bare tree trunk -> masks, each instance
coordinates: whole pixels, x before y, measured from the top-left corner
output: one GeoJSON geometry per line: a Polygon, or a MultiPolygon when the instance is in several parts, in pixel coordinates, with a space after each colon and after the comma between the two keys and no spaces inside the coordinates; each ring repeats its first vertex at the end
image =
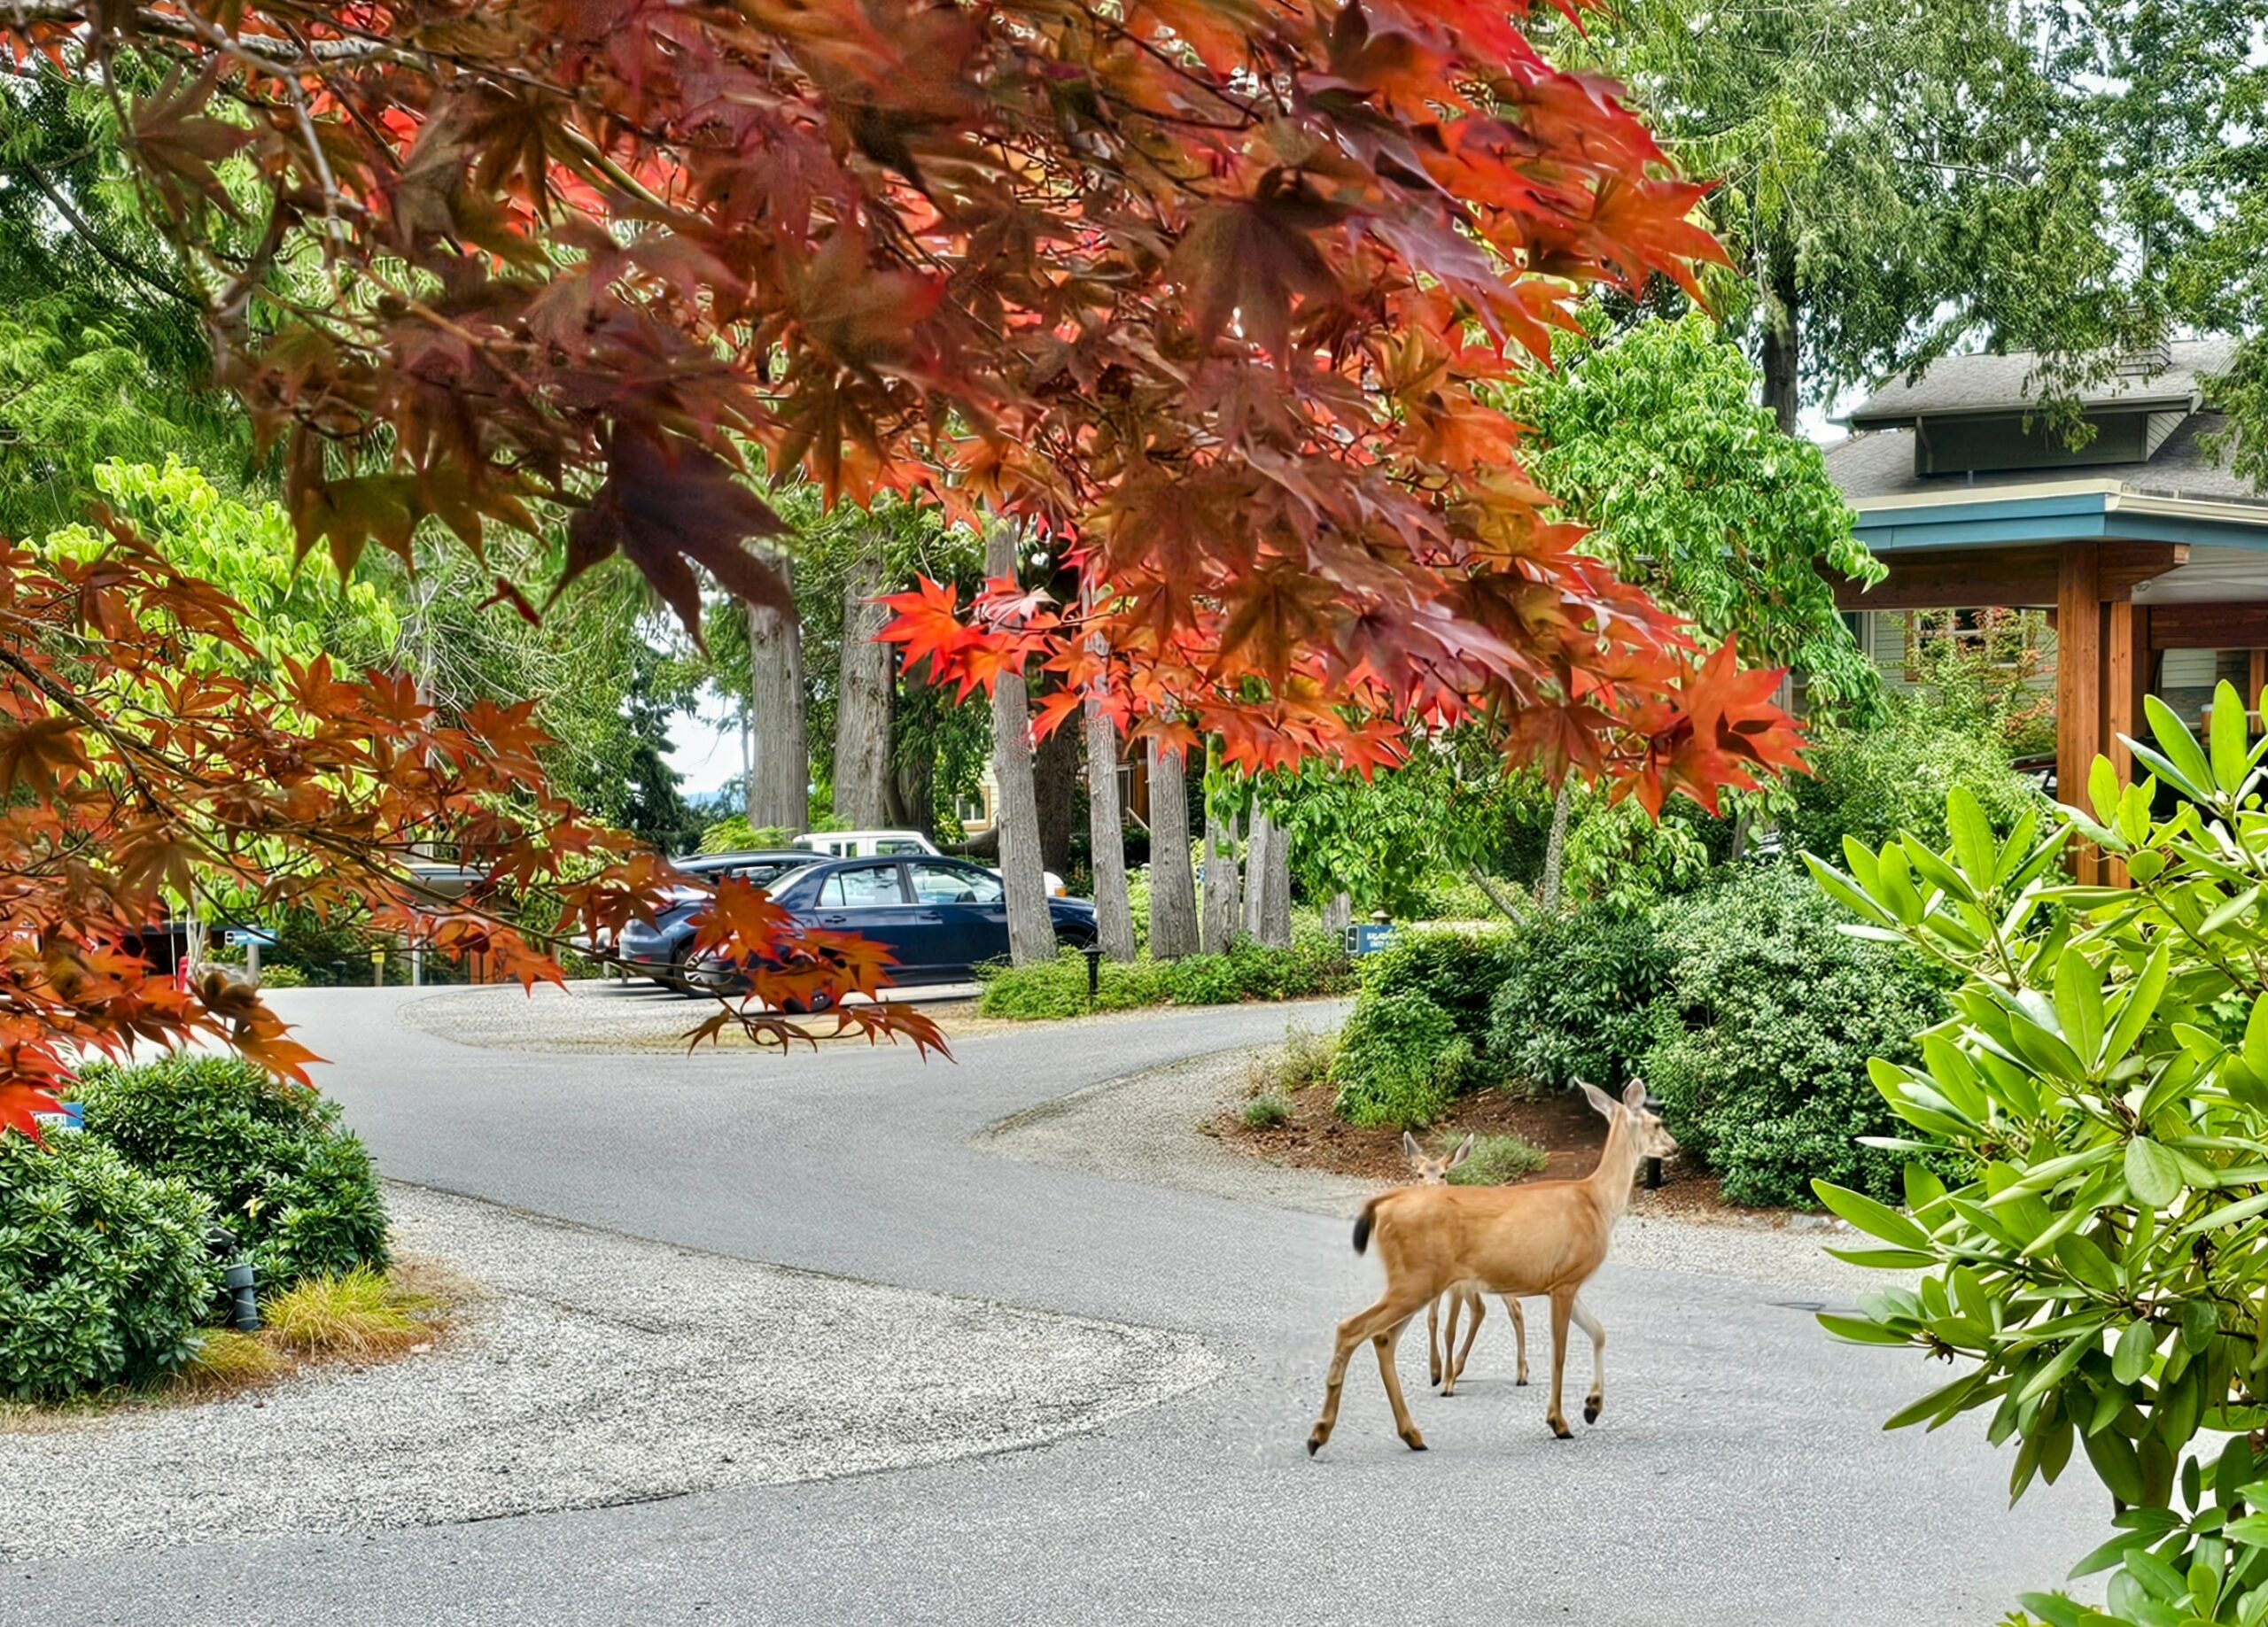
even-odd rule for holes
{"type": "MultiPolygon", "coordinates": [[[[810,768],[799,624],[793,611],[751,604],[748,608],[750,661],[750,712],[753,738],[753,762],[749,778],[747,817],[757,828],[780,827],[796,834],[808,827],[810,768]]],[[[775,561],[784,585],[792,591],[792,561],[783,554],[775,561]]]]}
{"type": "Polygon", "coordinates": [[[1252,817],[1245,881],[1245,931],[1264,947],[1285,949],[1291,944],[1289,845],[1288,833],[1262,811],[1255,810],[1252,817]]]}
{"type": "Polygon", "coordinates": [[[928,687],[928,667],[926,661],[900,672],[905,705],[893,704],[891,718],[893,766],[889,788],[889,825],[935,835],[937,825],[935,805],[936,755],[932,740],[901,738],[910,716],[922,716],[924,709],[916,702],[922,691],[928,687]]]}
{"type": "Polygon", "coordinates": [[[887,825],[890,817],[890,715],[894,696],[893,651],[874,638],[889,618],[887,609],[873,601],[884,586],[881,532],[870,531],[846,581],[834,767],[834,814],[853,828],[887,825]]]}
{"type": "Polygon", "coordinates": [[[1779,429],[1785,434],[1797,434],[1800,406],[1800,339],[1798,290],[1792,260],[1783,254],[1772,255],[1763,281],[1761,359],[1765,406],[1774,413],[1779,429]]]}
{"type": "Polygon", "coordinates": [[[1334,895],[1326,903],[1322,913],[1323,930],[1335,940],[1342,937],[1348,926],[1352,924],[1353,903],[1350,894],[1341,891],[1334,895]]]}
{"type": "MultiPolygon", "coordinates": [[[[1035,793],[1028,694],[1023,680],[1011,673],[1000,680],[993,696],[994,769],[998,801],[999,858],[1008,910],[1011,961],[1020,966],[1052,959],[1057,949],[1046,898],[1035,793]]],[[[1013,525],[996,521],[987,545],[987,576],[992,579],[1017,576],[1018,535],[1013,525]]]]}
{"type": "Polygon", "coordinates": [[[1196,951],[1199,945],[1199,921],[1188,816],[1186,765],[1180,755],[1161,753],[1155,740],[1147,745],[1151,836],[1149,949],[1154,959],[1176,959],[1196,951]]]}
{"type": "Polygon", "coordinates": [[[1136,946],[1127,883],[1123,817],[1121,810],[1117,772],[1119,750],[1117,732],[1098,700],[1091,697],[1085,703],[1090,833],[1099,940],[1102,950],[1111,960],[1130,962],[1135,958],[1136,946]]]}
{"type": "MultiPolygon", "coordinates": [[[[1528,913],[1515,907],[1503,892],[1477,866],[1469,868],[1468,876],[1498,911],[1515,922],[1525,921],[1528,913]]],[[[1526,902],[1524,895],[1515,891],[1513,895],[1519,898],[1524,905],[1526,902]]]]}
{"type": "Polygon", "coordinates": [[[1236,816],[1216,817],[1208,798],[1203,876],[1203,949],[1208,955],[1225,952],[1239,934],[1241,901],[1238,857],[1238,832],[1236,816]]]}
{"type": "Polygon", "coordinates": [[[1539,887],[1539,902],[1545,910],[1556,910],[1559,904],[1565,840],[1573,792],[1573,780],[1570,779],[1563,781],[1555,797],[1552,823],[1550,830],[1539,887]]]}
{"type": "Polygon", "coordinates": [[[1039,844],[1043,866],[1060,875],[1070,869],[1070,845],[1080,770],[1079,755],[1081,731],[1065,725],[1036,744],[1033,752],[1033,769],[1039,844]]]}

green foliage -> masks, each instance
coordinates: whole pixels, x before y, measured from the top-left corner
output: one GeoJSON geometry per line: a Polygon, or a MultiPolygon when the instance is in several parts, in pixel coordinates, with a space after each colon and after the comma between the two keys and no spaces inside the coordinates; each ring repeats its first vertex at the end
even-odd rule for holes
{"type": "Polygon", "coordinates": [[[79,1089],[88,1135],[105,1143],[141,1170],[182,1181],[210,1200],[216,1217],[246,1244],[263,1286],[285,1290],[306,1276],[342,1274],[363,1265],[382,1267],[387,1259],[384,1202],[367,1153],[358,1138],[338,1128],[339,1106],[306,1088],[280,1084],[251,1065],[232,1058],[177,1056],[134,1068],[101,1065],[87,1069],[79,1089]]]}
{"type": "Polygon", "coordinates": [[[1338,1043],[1336,1034],[1317,1033],[1294,1023],[1287,1025],[1284,1045],[1256,1056],[1247,1069],[1247,1083],[1253,1094],[1287,1094],[1328,1081],[1338,1043]]]}
{"type": "Polygon", "coordinates": [[[1244,1122],[1248,1127],[1258,1129],[1274,1128],[1288,1122],[1292,1116],[1291,1104],[1282,1095],[1271,1090],[1266,1090],[1254,1096],[1247,1100],[1241,1115],[1244,1122]]]}
{"type": "Polygon", "coordinates": [[[1464,1161],[1448,1172],[1447,1180],[1450,1185],[1502,1185],[1545,1168],[1549,1158],[1544,1151],[1516,1134],[1480,1136],[1464,1161]]]}
{"type": "Polygon", "coordinates": [[[1874,1079],[1905,1129],[1884,1150],[1930,1160],[1946,1174],[1910,1173],[1902,1210],[1822,1182],[1819,1196],[1875,1243],[1845,1256],[1923,1278],[1863,1299],[1861,1316],[1822,1318],[1840,1336],[1955,1356],[1976,1364],[1891,1421],[1941,1424],[1969,1410],[1991,1409],[1990,1438],[2014,1444],[2013,1493],[2084,1461],[2128,1511],[2082,1571],[2110,1569],[2107,1615],[2049,1595],[2027,1597],[2029,1609],[2052,1623],[2260,1622],[2268,1613],[2268,1520],[2258,1510],[2268,1470],[2248,1437],[2267,1426],[2268,1336],[2256,1310],[2268,1287],[2268,812],[2260,797],[2268,742],[2248,740],[2241,699],[2225,683],[2215,695],[2211,738],[2201,742],[2155,697],[2148,705],[2156,746],[2137,753],[2151,779],[2128,787],[2099,759],[2087,784],[2089,811],[2027,816],[1999,841],[1972,796],[1953,794],[1942,850],[1915,839],[1845,847],[1845,869],[1811,860],[1822,887],[1857,915],[1861,933],[1906,942],[1964,977],[1951,1020],[1923,1036],[1918,1062],[1877,1062],[1874,1079]],[[2067,847],[2090,842],[2124,861],[2132,890],[2070,885],[2059,868],[2067,847]]]}
{"type": "Polygon", "coordinates": [[[1341,1118],[1359,1127],[1381,1126],[1414,1129],[1429,1125],[1445,1111],[1458,1081],[1441,1063],[1458,1036],[1453,1015],[1422,993],[1404,991],[1359,1001],[1343,1029],[1332,1074],[1339,1089],[1335,1109],[1341,1118]]]}
{"type": "Polygon", "coordinates": [[[701,833],[697,851],[703,855],[785,848],[790,845],[795,833],[777,826],[753,827],[743,815],[733,814],[708,825],[701,833]]]}
{"type": "Polygon", "coordinates": [[[1084,1015],[1091,1010],[1123,1010],[1167,1004],[1210,1005],[1259,1000],[1286,1000],[1343,993],[1353,987],[1355,973],[1340,944],[1318,934],[1301,935],[1289,949],[1270,949],[1243,941],[1223,954],[1190,956],[1169,963],[1141,957],[1131,963],[1104,962],[1099,965],[1099,993],[1093,1007],[1088,1005],[1086,957],[1067,949],[1050,961],[1022,967],[998,966],[978,968],[984,985],[978,1009],[983,1015],[1017,1020],[1048,1020],[1084,1015]]]}
{"type": "Polygon", "coordinates": [[[1409,929],[1398,932],[1386,949],[1361,962],[1360,978],[1363,997],[1365,1001],[1412,993],[1423,995],[1449,1013],[1458,1035],[1484,1045],[1488,1037],[1492,1003],[1519,952],[1516,932],[1499,930],[1476,932],[1409,929]]]}
{"type": "Polygon", "coordinates": [[[1513,934],[1505,976],[1490,1006],[1489,1046],[1495,1063],[1528,1088],[1543,1090],[1570,1089],[1579,1079],[1610,1089],[1632,1076],[1651,1038],[1646,1006],[1664,987],[1668,955],[1645,915],[1596,903],[1563,916],[1539,918],[1513,934]]]}
{"type": "Polygon", "coordinates": [[[1919,1055],[1913,1035],[1944,1019],[1948,980],[1933,964],[1890,946],[1857,940],[1839,929],[1845,917],[1793,864],[1744,866],[1700,895],[1665,908],[1656,923],[1668,958],[1663,989],[1650,1015],[1658,1037],[1637,1069],[1666,1106],[1664,1120],[1683,1146],[1720,1172],[1727,1197],[1755,1205],[1808,1205],[1813,1178],[1823,1178],[1883,1197],[1897,1192],[1903,1157],[1859,1144],[1854,1135],[1889,1134],[1896,1126],[1868,1075],[1870,1057],[1907,1063],[1919,1055]]]}
{"type": "Polygon", "coordinates": [[[204,1235],[210,1211],[206,1201],[179,1180],[156,1178],[136,1168],[90,1135],[51,1134],[42,1144],[13,1133],[0,1135],[0,1394],[17,1400],[53,1401],[115,1385],[144,1383],[178,1370],[195,1350],[198,1325],[210,1305],[213,1280],[204,1235]]]}
{"type": "Polygon", "coordinates": [[[1582,812],[1572,819],[1565,849],[1563,887],[1567,895],[1628,913],[1642,910],[1658,900],[1692,889],[1705,879],[1716,857],[1704,832],[1705,813],[1686,804],[1666,809],[1658,819],[1649,817],[1633,799],[1611,803],[1596,794],[1579,797],[1582,812]]]}
{"type": "Polygon", "coordinates": [[[1927,705],[1901,700],[1881,727],[1860,731],[1829,728],[1817,733],[1811,777],[1794,780],[1784,833],[1791,848],[1822,853],[1838,852],[1846,836],[1875,847],[1907,830],[1933,848],[1944,844],[1946,797],[1958,786],[1976,800],[1992,830],[2004,833],[2043,799],[2032,784],[2010,768],[2006,748],[1987,728],[1966,727],[1948,722],[1927,705]]]}

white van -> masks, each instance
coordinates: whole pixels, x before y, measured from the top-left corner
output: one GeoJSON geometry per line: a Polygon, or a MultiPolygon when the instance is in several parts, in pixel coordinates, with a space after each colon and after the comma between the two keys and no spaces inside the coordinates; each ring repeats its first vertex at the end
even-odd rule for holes
{"type": "MultiPolygon", "coordinates": [[[[793,839],[794,847],[838,858],[913,856],[946,856],[922,833],[908,830],[858,830],[850,831],[806,833],[793,839]]],[[[1045,887],[1051,896],[1068,896],[1068,887],[1062,878],[1049,871],[1044,873],[1045,887]]]]}

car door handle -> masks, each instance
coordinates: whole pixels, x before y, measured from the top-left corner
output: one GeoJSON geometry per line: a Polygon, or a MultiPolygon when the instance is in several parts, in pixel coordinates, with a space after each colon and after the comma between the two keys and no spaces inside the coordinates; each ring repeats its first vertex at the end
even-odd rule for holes
{"type": "Polygon", "coordinates": [[[839,926],[846,924],[848,918],[842,914],[829,914],[819,918],[821,924],[827,926],[839,926]]]}
{"type": "Polygon", "coordinates": [[[918,914],[916,919],[924,924],[941,924],[944,918],[940,912],[934,910],[927,910],[918,914]]]}

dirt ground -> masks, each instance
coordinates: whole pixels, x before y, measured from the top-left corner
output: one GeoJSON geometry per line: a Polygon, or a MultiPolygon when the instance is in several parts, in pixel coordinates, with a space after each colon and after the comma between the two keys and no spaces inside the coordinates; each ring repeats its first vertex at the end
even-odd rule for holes
{"type": "MultiPolygon", "coordinates": [[[[1204,1129],[1224,1145],[1273,1164],[1313,1168],[1394,1184],[1410,1179],[1399,1129],[1351,1127],[1332,1112],[1332,1089],[1319,1083],[1289,1093],[1293,1116],[1285,1124],[1264,1128],[1247,1125],[1238,1107],[1223,1112],[1204,1129]]],[[[1547,1152],[1547,1166],[1523,1181],[1572,1179],[1585,1175],[1594,1167],[1604,1140],[1605,1121],[1579,1093],[1534,1099],[1492,1089],[1457,1097],[1449,1115],[1418,1137],[1429,1151],[1451,1148],[1465,1135],[1518,1135],[1547,1152]]],[[[1718,1179],[1682,1156],[1666,1163],[1661,1188],[1635,1193],[1631,1213],[1780,1226],[1790,1218],[1783,1211],[1749,1209],[1723,1201],[1718,1179]]]]}

